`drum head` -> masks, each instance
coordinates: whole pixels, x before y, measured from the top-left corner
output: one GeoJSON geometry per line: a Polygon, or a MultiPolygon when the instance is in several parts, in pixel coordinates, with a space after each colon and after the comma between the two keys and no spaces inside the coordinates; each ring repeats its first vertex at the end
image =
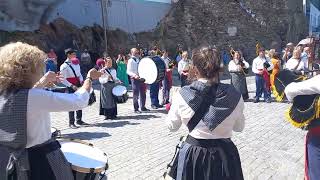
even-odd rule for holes
{"type": "Polygon", "coordinates": [[[78,172],[87,173],[89,173],[91,168],[95,169],[94,171],[95,173],[99,173],[105,170],[107,166],[108,159],[105,153],[89,144],[81,141],[79,140],[60,139],[57,141],[59,141],[61,145],[61,149],[68,162],[72,164],[72,169],[78,172]]]}
{"type": "Polygon", "coordinates": [[[121,96],[127,93],[127,88],[126,87],[121,85],[116,85],[118,86],[115,86],[112,90],[113,95],[117,96],[121,96]]]}
{"type": "Polygon", "coordinates": [[[142,58],[139,64],[138,71],[140,78],[141,78],[145,79],[145,83],[147,84],[151,84],[155,82],[157,80],[158,76],[158,70],[157,66],[153,60],[151,58],[147,57],[147,58],[142,58]]]}
{"type": "Polygon", "coordinates": [[[57,130],[57,129],[52,127],[51,129],[51,133],[55,133],[57,130]]]}

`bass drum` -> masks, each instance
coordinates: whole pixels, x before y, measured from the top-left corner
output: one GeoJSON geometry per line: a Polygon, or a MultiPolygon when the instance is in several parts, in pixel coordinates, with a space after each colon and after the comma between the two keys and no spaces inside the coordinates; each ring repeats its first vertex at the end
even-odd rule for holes
{"type": "Polygon", "coordinates": [[[152,57],[148,57],[141,59],[141,60],[138,67],[138,72],[141,79],[145,79],[145,83],[148,84],[152,84],[156,82],[159,82],[163,80],[165,76],[166,67],[164,62],[160,57],[156,56],[152,57]]]}
{"type": "Polygon", "coordinates": [[[57,139],[61,145],[61,150],[68,161],[71,165],[74,177],[75,180],[96,180],[107,179],[106,172],[108,168],[108,158],[107,154],[103,152],[99,149],[93,146],[92,144],[84,142],[80,140],[70,139],[57,139]]]}

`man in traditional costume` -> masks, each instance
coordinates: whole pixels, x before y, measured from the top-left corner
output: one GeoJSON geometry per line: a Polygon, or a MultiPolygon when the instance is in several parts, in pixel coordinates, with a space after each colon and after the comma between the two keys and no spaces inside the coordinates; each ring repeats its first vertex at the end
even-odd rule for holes
{"type": "Polygon", "coordinates": [[[263,92],[264,96],[264,101],[266,101],[268,103],[272,102],[271,101],[271,94],[268,90],[267,84],[265,79],[264,76],[266,72],[266,71],[270,71],[273,69],[273,65],[268,58],[265,57],[265,50],[262,48],[260,48],[259,51],[259,56],[253,60],[252,67],[252,72],[255,73],[256,85],[256,95],[254,103],[258,103],[260,98],[263,92]]]}
{"type": "MultiPolygon", "coordinates": [[[[83,82],[83,77],[81,73],[79,59],[76,58],[76,54],[74,50],[70,48],[65,50],[65,54],[67,55],[67,59],[65,61],[60,67],[60,72],[64,79],[62,83],[66,86],[68,87],[68,89],[69,93],[73,93],[77,91],[81,86],[83,82]]],[[[69,127],[72,128],[78,128],[75,124],[75,112],[70,110],[69,115],[69,127]]],[[[88,123],[85,123],[82,119],[82,110],[77,110],[76,113],[76,120],[78,125],[88,125],[88,123]]]]}
{"type": "Polygon", "coordinates": [[[149,111],[150,110],[145,107],[146,99],[146,85],[140,77],[138,71],[138,66],[140,62],[139,56],[140,52],[138,49],[134,48],[132,48],[131,51],[131,57],[128,61],[127,68],[127,74],[130,76],[133,93],[133,98],[134,112],[140,115],[141,111],[149,111]],[[141,110],[140,112],[139,109],[139,105],[138,100],[140,96],[140,106],[141,110]]]}

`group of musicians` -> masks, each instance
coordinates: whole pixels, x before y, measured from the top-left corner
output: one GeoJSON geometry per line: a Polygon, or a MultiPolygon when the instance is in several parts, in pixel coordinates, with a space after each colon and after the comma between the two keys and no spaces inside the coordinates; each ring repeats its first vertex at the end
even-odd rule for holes
{"type": "MultiPolygon", "coordinates": [[[[75,122],[79,125],[89,125],[82,121],[82,113],[80,109],[87,107],[93,80],[99,80],[102,85],[101,93],[102,99],[100,106],[100,114],[109,119],[117,118],[117,102],[108,100],[113,99],[112,90],[115,82],[121,83],[116,76],[116,70],[112,68],[112,60],[106,57],[97,63],[99,70],[91,69],[86,78],[82,77],[79,62],[73,49],[65,49],[67,58],[60,68],[60,75],[49,72],[41,78],[43,65],[44,53],[36,47],[21,43],[12,43],[0,48],[0,81],[2,85],[0,89],[0,117],[3,118],[0,125],[4,133],[0,138],[0,145],[8,146],[12,149],[25,146],[29,154],[28,166],[25,162],[24,155],[16,157],[20,152],[14,150],[10,162],[12,166],[8,174],[11,179],[40,179],[44,177],[55,179],[72,179],[72,174],[70,166],[59,149],[59,144],[55,141],[50,141],[50,119],[49,112],[60,111],[69,111],[69,124],[71,128],[76,128],[75,122]],[[40,89],[60,80],[68,89],[69,94],[54,93],[40,89]],[[14,138],[11,133],[14,126],[22,127],[14,138]],[[3,123],[11,121],[10,126],[3,123]]],[[[188,77],[192,66],[195,67],[198,83],[214,85],[219,84],[219,72],[221,68],[217,51],[207,48],[198,50],[193,58],[193,64],[188,58],[188,52],[183,52],[178,65],[178,70],[184,91],[180,91],[181,95],[181,101],[175,103],[170,113],[172,129],[178,129],[182,124],[181,114],[190,112],[195,113],[191,107],[197,106],[201,110],[202,104],[193,104],[193,100],[199,100],[198,94],[194,94],[193,86],[214,92],[230,87],[226,85],[203,87],[196,83],[189,86],[188,77]],[[182,104],[191,110],[187,112],[180,111],[182,100],[188,100],[186,104],[182,104]],[[211,57],[212,62],[205,58],[206,55],[211,57]]],[[[236,91],[231,93],[229,97],[235,97],[232,108],[226,108],[228,112],[213,108],[210,117],[216,117],[214,112],[219,111],[225,119],[231,118],[227,114],[238,112],[242,115],[243,107],[237,104],[243,104],[241,97],[245,100],[249,99],[245,76],[248,72],[249,64],[244,59],[240,51],[232,51],[233,58],[228,67],[231,74],[231,80],[236,91]]],[[[267,54],[264,48],[258,48],[258,57],[253,60],[252,69],[256,79],[256,93],[255,102],[259,102],[262,92],[267,103],[271,101],[270,78],[271,71],[275,68],[275,63],[279,66],[279,60],[271,61],[270,56],[279,57],[272,53],[267,54]]],[[[306,179],[313,180],[320,178],[320,126],[319,119],[315,119],[309,124],[306,145],[306,179]]],[[[140,61],[140,51],[133,47],[127,66],[127,73],[130,77],[133,93],[133,100],[134,112],[149,111],[146,107],[146,85],[143,78],[139,76],[138,68],[140,61]]],[[[290,83],[285,90],[286,96],[289,101],[295,101],[296,96],[320,94],[320,75],[304,81],[290,83]]],[[[286,53],[292,55],[285,64],[285,68],[297,74],[304,74],[308,66],[306,62],[310,52],[308,48],[297,47],[293,49],[292,53],[286,53]]],[[[172,85],[172,67],[166,51],[162,54],[152,50],[151,55],[159,56],[166,66],[166,75],[162,83],[164,96],[162,104],[168,103],[170,89],[172,85]]],[[[196,132],[204,132],[203,136],[215,136],[207,132],[208,128],[212,130],[223,125],[224,120],[219,117],[215,121],[208,119],[199,126],[195,125],[192,129],[205,129],[196,132]]],[[[158,99],[160,82],[152,84],[150,90],[152,108],[162,107],[158,99]]],[[[230,131],[234,128],[243,130],[243,123],[239,122],[239,127],[229,127],[230,131]]],[[[189,137],[188,142],[202,143],[189,137]]],[[[239,121],[239,117],[235,115],[230,121],[239,121]]],[[[196,155],[197,147],[188,147],[193,148],[192,155],[196,155]]],[[[190,159],[186,163],[192,164],[194,160],[190,159]]],[[[187,121],[195,120],[191,115],[187,121]]],[[[242,176],[241,168],[237,175],[242,176]]],[[[222,169],[223,174],[227,173],[226,169],[222,169]]],[[[210,101],[215,99],[208,95],[210,101]]],[[[237,163],[234,168],[239,168],[237,163]]],[[[314,117],[320,117],[319,113],[314,117]]],[[[202,138],[201,134],[195,134],[202,138]]],[[[208,141],[210,145],[214,142],[208,141]]],[[[208,167],[211,162],[207,162],[208,167]]]]}
{"type": "MultiPolygon", "coordinates": [[[[285,96],[289,101],[294,103],[288,112],[287,118],[292,125],[309,131],[306,136],[305,159],[305,180],[314,180],[319,179],[320,175],[320,108],[319,104],[320,86],[320,75],[308,77],[310,71],[309,68],[309,62],[311,55],[310,47],[303,45],[298,45],[294,47],[293,43],[288,43],[281,60],[278,53],[273,50],[267,51],[260,47],[257,50],[258,57],[253,60],[252,67],[252,71],[255,75],[256,83],[256,95],[253,103],[258,103],[263,92],[264,96],[264,100],[269,103],[271,102],[271,88],[277,96],[282,96],[279,100],[283,101],[285,96]],[[276,91],[284,91],[282,95],[276,91]]],[[[229,70],[231,77],[231,81],[234,86],[242,95],[244,100],[248,99],[245,77],[247,73],[243,70],[249,69],[249,65],[241,56],[241,52],[236,51],[232,51],[233,60],[229,62],[229,70]]]]}

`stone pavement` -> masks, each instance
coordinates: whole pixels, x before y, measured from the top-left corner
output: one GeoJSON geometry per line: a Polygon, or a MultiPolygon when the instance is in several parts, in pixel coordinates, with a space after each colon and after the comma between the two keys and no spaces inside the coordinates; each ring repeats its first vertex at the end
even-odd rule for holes
{"type": "MultiPolygon", "coordinates": [[[[170,133],[165,124],[165,120],[166,114],[165,110],[154,110],[148,113],[137,115],[133,113],[132,99],[128,99],[130,100],[125,104],[118,105],[119,115],[119,120],[103,120],[104,118],[98,115],[98,109],[99,103],[96,103],[91,107],[84,109],[84,116],[83,120],[92,124],[92,127],[85,127],[74,130],[68,128],[68,117],[66,112],[52,113],[52,126],[57,128],[62,131],[63,136],[81,139],[92,143],[109,155],[109,161],[108,180],[155,180],[160,179],[166,168],[167,163],[171,160],[180,136],[188,134],[185,127],[174,133],[170,133]]],[[[279,180],[302,180],[304,171],[304,138],[305,132],[299,129],[293,127],[285,121],[284,113],[288,108],[290,104],[274,102],[270,104],[264,103],[255,104],[251,102],[246,102],[245,107],[246,127],[242,133],[234,133],[233,139],[239,150],[241,158],[244,175],[246,180],[266,180],[270,179],[279,180]]],[[[250,92],[250,96],[254,97],[254,77],[248,77],[248,87],[250,92]]],[[[147,107],[150,107],[150,100],[147,96],[147,107]]],[[[97,89],[96,94],[99,94],[97,89]]]]}

